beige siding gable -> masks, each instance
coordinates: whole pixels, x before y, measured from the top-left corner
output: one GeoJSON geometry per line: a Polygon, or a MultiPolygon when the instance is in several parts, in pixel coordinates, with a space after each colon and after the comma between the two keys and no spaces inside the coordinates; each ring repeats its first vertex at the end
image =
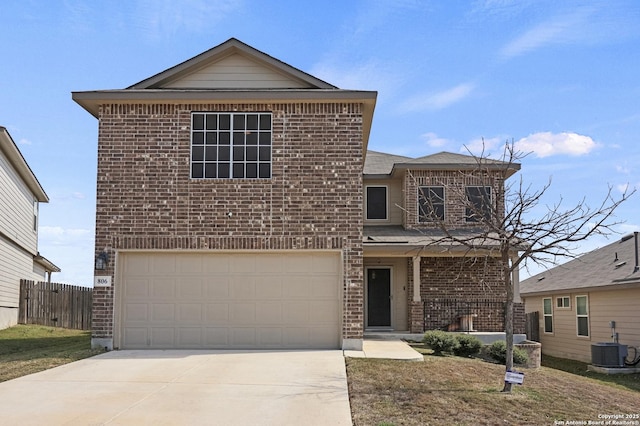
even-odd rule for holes
{"type": "Polygon", "coordinates": [[[253,60],[239,53],[234,53],[189,74],[181,76],[179,79],[165,83],[162,88],[173,89],[275,89],[298,88],[313,88],[309,84],[292,78],[268,66],[253,60]]]}
{"type": "Polygon", "coordinates": [[[0,150],[0,232],[15,243],[19,245],[33,254],[37,253],[37,234],[34,228],[34,204],[36,201],[33,195],[27,186],[10,163],[5,155],[0,150]]]}

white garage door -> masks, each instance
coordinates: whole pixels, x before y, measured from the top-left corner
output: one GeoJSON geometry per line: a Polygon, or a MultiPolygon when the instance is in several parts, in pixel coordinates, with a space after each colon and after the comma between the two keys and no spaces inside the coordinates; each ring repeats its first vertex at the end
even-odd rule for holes
{"type": "Polygon", "coordinates": [[[161,252],[157,253],[121,253],[118,258],[116,346],[124,349],[149,348],[338,348],[340,336],[341,271],[339,254],[318,252],[284,253],[230,253],[218,254],[161,252]]]}

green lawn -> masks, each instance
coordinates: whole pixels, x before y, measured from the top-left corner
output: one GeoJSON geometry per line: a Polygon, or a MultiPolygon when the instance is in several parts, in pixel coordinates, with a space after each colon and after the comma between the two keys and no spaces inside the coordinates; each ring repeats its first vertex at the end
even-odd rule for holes
{"type": "Polygon", "coordinates": [[[0,382],[41,371],[101,353],[103,350],[90,350],[90,332],[34,325],[18,325],[7,329],[0,330],[0,382]]]}

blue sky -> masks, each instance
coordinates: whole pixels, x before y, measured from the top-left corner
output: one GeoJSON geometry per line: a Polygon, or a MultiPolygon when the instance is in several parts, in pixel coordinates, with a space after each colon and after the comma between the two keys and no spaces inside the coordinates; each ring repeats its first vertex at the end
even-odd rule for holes
{"type": "MultiPolygon", "coordinates": [[[[611,184],[617,197],[625,186],[640,187],[640,5],[634,0],[587,1],[503,0],[465,1],[376,1],[152,0],[108,1],[74,0],[4,0],[0,5],[3,22],[0,28],[0,125],[6,126],[51,199],[40,211],[40,252],[64,270],[54,280],[92,286],[97,134],[97,120],[71,100],[71,91],[125,88],[234,37],[270,55],[344,89],[374,90],[379,91],[369,149],[410,156],[420,156],[443,151],[467,153],[465,146],[475,151],[483,138],[488,149],[495,151],[508,139],[532,154],[522,161],[521,177],[537,189],[553,178],[546,199],[549,204],[562,200],[569,208],[585,196],[588,205],[599,205],[611,184]]],[[[621,234],[640,229],[640,195],[636,195],[618,209],[617,219],[626,222],[616,228],[621,234]]],[[[577,248],[585,252],[609,242],[596,237],[577,248]]]]}

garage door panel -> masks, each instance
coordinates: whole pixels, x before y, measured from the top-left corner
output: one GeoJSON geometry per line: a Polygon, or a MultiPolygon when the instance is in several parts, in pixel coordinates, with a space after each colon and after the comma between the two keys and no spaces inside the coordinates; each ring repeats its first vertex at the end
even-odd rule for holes
{"type": "Polygon", "coordinates": [[[229,342],[228,329],[225,327],[209,327],[204,329],[204,345],[207,347],[215,347],[213,348],[222,347],[229,347],[229,342]]]}
{"type": "Polygon", "coordinates": [[[256,277],[240,275],[241,276],[236,276],[231,279],[230,293],[230,297],[235,300],[239,299],[252,300],[256,297],[256,289],[255,291],[256,284],[256,277]]]}
{"type": "Polygon", "coordinates": [[[199,277],[186,277],[180,279],[177,288],[177,298],[180,300],[186,300],[190,299],[201,300],[204,294],[204,280],[199,277]]]}
{"type": "Polygon", "coordinates": [[[152,327],[150,330],[150,346],[156,348],[175,347],[175,329],[172,327],[152,327]]]}
{"type": "Polygon", "coordinates": [[[322,299],[334,301],[338,298],[339,290],[336,286],[328,285],[327,280],[331,279],[327,277],[313,277],[308,279],[309,283],[308,290],[313,299],[322,299]]]}
{"type": "Polygon", "coordinates": [[[202,328],[198,327],[181,327],[178,331],[178,340],[177,344],[182,347],[193,347],[195,348],[203,346],[202,333],[202,328]]]}
{"type": "Polygon", "coordinates": [[[256,336],[256,332],[255,328],[251,327],[237,327],[232,329],[231,330],[231,345],[238,347],[257,347],[256,336]]]}
{"type": "Polygon", "coordinates": [[[125,290],[125,296],[128,298],[146,298],[148,295],[149,281],[145,279],[141,279],[129,278],[123,283],[125,290]]]}
{"type": "Polygon", "coordinates": [[[334,318],[339,315],[336,304],[329,301],[312,301],[308,303],[309,320],[311,324],[330,324],[334,322],[334,318]]]}
{"type": "Polygon", "coordinates": [[[155,323],[160,322],[174,322],[176,318],[175,315],[175,304],[159,303],[155,303],[151,305],[151,322],[155,323]]]}
{"type": "Polygon", "coordinates": [[[168,254],[160,253],[153,256],[149,257],[150,261],[150,273],[158,276],[169,275],[175,275],[177,271],[176,268],[176,258],[173,254],[168,254]]]}
{"type": "Polygon", "coordinates": [[[278,327],[273,327],[271,328],[261,328],[258,332],[257,336],[258,340],[258,346],[263,347],[283,347],[283,330],[278,327]]]}
{"type": "Polygon", "coordinates": [[[124,307],[124,319],[125,323],[146,322],[150,320],[148,311],[148,307],[146,303],[127,303],[124,307]]]}
{"type": "Polygon", "coordinates": [[[225,303],[217,303],[215,304],[210,304],[206,305],[206,309],[205,324],[227,325],[229,321],[229,305],[225,303]]]}
{"type": "Polygon", "coordinates": [[[283,290],[283,297],[288,300],[293,299],[308,299],[312,293],[312,286],[310,282],[309,276],[299,275],[291,275],[293,276],[288,276],[286,281],[282,284],[283,290]]]}
{"type": "Polygon", "coordinates": [[[282,304],[279,300],[275,302],[258,302],[255,307],[256,311],[255,315],[257,324],[266,325],[273,325],[282,324],[283,319],[282,310],[282,304]]]}
{"type": "Polygon", "coordinates": [[[118,259],[118,281],[122,287],[118,302],[119,344],[121,348],[334,348],[339,346],[341,310],[341,266],[339,253],[300,252],[294,253],[120,253],[118,259]]]}
{"type": "Polygon", "coordinates": [[[207,279],[205,286],[205,292],[204,297],[208,300],[226,300],[230,297],[229,282],[230,278],[226,276],[221,277],[211,277],[207,279]]]}
{"type": "Polygon", "coordinates": [[[176,292],[176,278],[157,278],[149,284],[151,298],[158,300],[174,300],[176,292]]]}
{"type": "Polygon", "coordinates": [[[255,294],[257,299],[275,299],[279,300],[283,297],[282,284],[282,278],[279,276],[272,276],[266,275],[257,280],[255,287],[255,294]]]}
{"type": "Polygon", "coordinates": [[[128,327],[124,329],[124,338],[128,343],[130,348],[143,348],[148,346],[148,329],[145,327],[128,327]]]}
{"type": "Polygon", "coordinates": [[[231,303],[229,307],[229,319],[230,323],[234,324],[243,325],[251,325],[256,323],[255,308],[255,303],[231,303]]]}
{"type": "Polygon", "coordinates": [[[177,309],[178,313],[177,317],[178,323],[183,324],[201,324],[204,322],[203,311],[203,305],[199,303],[191,303],[187,304],[183,303],[179,303],[177,309]]]}
{"type": "Polygon", "coordinates": [[[307,302],[284,302],[283,305],[283,319],[286,324],[308,324],[309,317],[308,306],[307,302]]]}

